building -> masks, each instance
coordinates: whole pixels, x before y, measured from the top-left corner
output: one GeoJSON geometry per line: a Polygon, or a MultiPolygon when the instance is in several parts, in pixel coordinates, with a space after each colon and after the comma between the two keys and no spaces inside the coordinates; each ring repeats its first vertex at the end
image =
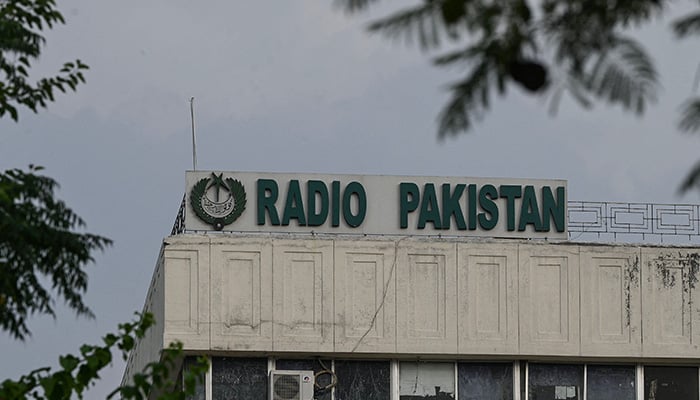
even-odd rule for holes
{"type": "MultiPolygon", "coordinates": [[[[569,240],[572,204],[567,217],[566,181],[416,177],[344,176],[188,172],[186,199],[172,235],[165,239],[144,306],[159,322],[129,357],[125,379],[155,358],[168,342],[181,340],[188,356],[208,355],[212,366],[196,399],[301,399],[304,372],[273,384],[271,371],[314,371],[316,399],[356,400],[461,399],[570,400],[682,400],[699,398],[700,317],[699,286],[700,246],[576,242],[569,240]]],[[[697,235],[697,206],[684,206],[669,212],[667,207],[653,208],[654,232],[644,213],[640,223],[645,232],[697,235]]],[[[635,220],[639,206],[627,206],[626,232],[638,232],[635,220]]],[[[597,215],[589,226],[606,226],[606,232],[616,232],[609,220],[597,215]]]]}

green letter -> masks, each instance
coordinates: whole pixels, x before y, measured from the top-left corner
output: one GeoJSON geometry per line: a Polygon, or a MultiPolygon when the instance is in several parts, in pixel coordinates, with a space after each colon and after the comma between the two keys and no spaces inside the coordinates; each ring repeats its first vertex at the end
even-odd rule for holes
{"type": "Polygon", "coordinates": [[[515,219],[514,200],[521,197],[522,192],[522,188],[520,186],[512,185],[501,185],[499,190],[501,198],[506,198],[507,230],[510,231],[515,231],[515,219]]]}
{"type": "Polygon", "coordinates": [[[426,183],[424,189],[423,198],[421,202],[421,207],[417,229],[424,229],[427,222],[432,222],[435,229],[442,229],[441,225],[440,212],[434,186],[432,183],[426,183]]]}
{"type": "Polygon", "coordinates": [[[539,209],[535,193],[533,186],[525,186],[523,196],[521,207],[520,220],[518,228],[519,231],[523,231],[526,229],[526,225],[532,224],[536,231],[542,231],[542,226],[539,213],[539,209]]]}
{"type": "Polygon", "coordinates": [[[319,226],[324,224],[328,216],[329,200],[329,195],[328,190],[324,182],[315,180],[309,180],[307,183],[307,209],[308,215],[307,222],[308,226],[319,226]],[[316,203],[317,195],[320,196],[320,211],[316,214],[316,203]]]}
{"type": "Polygon", "coordinates": [[[257,225],[265,225],[265,211],[267,210],[270,220],[271,225],[279,225],[279,219],[275,203],[278,197],[278,185],[274,180],[266,179],[258,179],[257,184],[257,225]],[[266,197],[267,192],[270,196],[266,197]]]}
{"type": "Polygon", "coordinates": [[[550,215],[553,219],[557,232],[565,232],[565,207],[566,203],[564,187],[561,186],[556,188],[557,198],[555,202],[550,186],[544,186],[542,190],[543,212],[542,210],[543,228],[546,232],[550,230],[550,215]]]}
{"type": "Polygon", "coordinates": [[[301,192],[298,180],[291,180],[289,184],[283,216],[282,225],[287,226],[292,218],[297,219],[299,226],[304,226],[306,225],[303,201],[302,199],[301,192]]]}
{"type": "Polygon", "coordinates": [[[459,201],[463,193],[466,186],[465,184],[457,184],[451,196],[450,193],[450,184],[442,184],[442,212],[443,216],[442,225],[443,229],[450,229],[451,217],[454,215],[458,230],[466,230],[466,225],[463,213],[459,201]]]}
{"type": "Polygon", "coordinates": [[[340,224],[340,207],[339,203],[340,199],[340,181],[333,181],[331,191],[332,189],[332,203],[331,210],[332,226],[337,228],[340,224]]]}
{"type": "Polygon", "coordinates": [[[479,192],[479,205],[485,212],[479,214],[478,218],[480,227],[485,230],[491,230],[497,225],[499,213],[497,205],[493,200],[498,197],[498,191],[493,185],[487,184],[482,187],[479,192]],[[491,217],[490,219],[486,217],[488,213],[491,217]]]}
{"type": "Polygon", "coordinates": [[[468,200],[467,202],[469,219],[468,217],[468,226],[469,230],[476,230],[477,226],[477,204],[476,185],[471,183],[468,187],[468,200]]]}
{"type": "Polygon", "coordinates": [[[366,194],[362,185],[357,182],[351,182],[346,187],[343,194],[343,216],[346,223],[352,227],[356,227],[362,224],[366,214],[366,194]],[[358,201],[358,213],[353,216],[351,209],[351,197],[356,194],[358,201]]]}
{"type": "Polygon", "coordinates": [[[418,208],[420,196],[418,186],[414,183],[405,182],[400,184],[400,228],[404,229],[408,227],[408,213],[414,211],[418,208]],[[410,201],[409,197],[410,194],[410,201]]]}

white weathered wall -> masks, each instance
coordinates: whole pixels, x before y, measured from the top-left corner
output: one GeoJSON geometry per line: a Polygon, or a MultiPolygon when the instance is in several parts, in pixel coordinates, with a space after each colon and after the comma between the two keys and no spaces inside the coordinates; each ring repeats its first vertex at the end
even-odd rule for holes
{"type": "Polygon", "coordinates": [[[164,260],[163,247],[161,250],[152,278],[147,295],[143,311],[144,313],[148,312],[154,315],[155,325],[150,328],[142,339],[137,342],[135,347],[129,356],[122,381],[122,385],[130,382],[134,374],[142,372],[145,366],[149,363],[160,359],[160,352],[164,347],[164,342],[163,338],[164,330],[164,308],[165,298],[164,291],[165,287],[164,274],[164,260]]]}
{"type": "Polygon", "coordinates": [[[603,357],[608,359],[693,358],[700,356],[700,304],[696,304],[699,249],[662,247],[584,245],[520,241],[478,241],[430,238],[361,238],[182,235],[166,239],[164,251],[163,284],[165,328],[163,341],[181,340],[189,351],[216,351],[335,353],[374,353],[388,355],[473,356],[484,358],[495,355],[517,358],[552,357],[603,357]]]}

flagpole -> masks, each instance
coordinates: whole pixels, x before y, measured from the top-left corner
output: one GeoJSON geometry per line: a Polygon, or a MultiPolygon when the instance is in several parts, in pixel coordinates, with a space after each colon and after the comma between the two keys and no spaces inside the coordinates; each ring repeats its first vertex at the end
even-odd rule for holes
{"type": "Polygon", "coordinates": [[[192,141],[192,152],[193,166],[193,170],[197,170],[196,147],[195,129],[194,114],[194,97],[191,97],[190,100],[191,119],[192,141]]]}

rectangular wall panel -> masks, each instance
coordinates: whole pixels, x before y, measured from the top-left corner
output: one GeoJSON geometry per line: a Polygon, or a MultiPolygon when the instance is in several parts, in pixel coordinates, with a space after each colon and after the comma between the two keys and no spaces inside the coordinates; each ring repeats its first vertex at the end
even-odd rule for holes
{"type": "Polygon", "coordinates": [[[671,251],[660,249],[645,249],[642,252],[644,293],[642,306],[644,310],[643,326],[644,338],[643,352],[645,356],[682,356],[692,352],[697,352],[697,347],[700,342],[699,307],[693,300],[693,296],[697,296],[698,262],[700,255],[686,251],[671,251]]]}
{"type": "Polygon", "coordinates": [[[522,354],[578,355],[580,350],[579,313],[579,261],[578,246],[521,245],[519,249],[520,271],[520,349],[522,354]]]}
{"type": "Polygon", "coordinates": [[[277,351],[332,351],[334,330],[333,319],[333,242],[326,240],[273,240],[273,349],[277,351]]]}
{"type": "Polygon", "coordinates": [[[458,338],[460,354],[516,354],[518,345],[517,274],[517,245],[501,244],[495,245],[475,244],[458,244],[458,297],[459,315],[458,338]]]}
{"type": "Polygon", "coordinates": [[[356,241],[335,241],[335,308],[336,312],[335,351],[350,352],[392,352],[396,351],[395,282],[396,265],[397,261],[393,242],[356,241]]]}
{"type": "Polygon", "coordinates": [[[641,353],[641,301],[640,297],[641,285],[641,253],[636,248],[594,247],[582,247],[581,260],[581,311],[582,353],[589,355],[612,356],[633,356],[641,353]]]}
{"type": "Polygon", "coordinates": [[[212,350],[272,350],[272,246],[269,240],[241,239],[234,242],[212,244],[212,293],[211,297],[212,329],[212,350]]]}
{"type": "Polygon", "coordinates": [[[190,243],[166,244],[164,252],[164,343],[180,340],[187,349],[208,349],[210,345],[209,328],[210,321],[209,304],[209,244],[207,239],[205,243],[190,243]]]}
{"type": "Polygon", "coordinates": [[[456,252],[456,245],[448,243],[436,243],[428,244],[413,242],[406,242],[399,245],[397,285],[397,323],[399,333],[397,347],[399,352],[422,353],[456,352],[458,347],[457,340],[456,252]]]}

